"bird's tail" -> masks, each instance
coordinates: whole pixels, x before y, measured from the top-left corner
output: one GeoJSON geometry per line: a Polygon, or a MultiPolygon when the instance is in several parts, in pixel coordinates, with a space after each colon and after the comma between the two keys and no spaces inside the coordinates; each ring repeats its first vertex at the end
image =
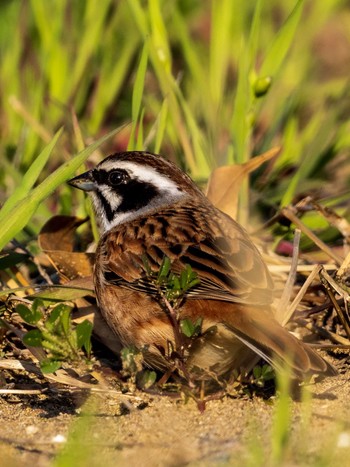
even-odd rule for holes
{"type": "Polygon", "coordinates": [[[337,375],[336,369],[308,345],[299,340],[284,328],[269,314],[256,308],[236,305],[235,312],[230,314],[228,320],[225,320],[225,324],[230,330],[239,340],[272,365],[278,370],[280,370],[287,365],[291,368],[294,376],[301,378],[314,374],[331,375],[337,375]]]}

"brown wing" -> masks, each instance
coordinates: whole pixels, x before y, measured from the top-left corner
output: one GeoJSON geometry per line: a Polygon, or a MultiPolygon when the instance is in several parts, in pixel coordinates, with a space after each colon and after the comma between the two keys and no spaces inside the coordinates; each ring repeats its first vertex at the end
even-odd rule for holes
{"type": "Polygon", "coordinates": [[[152,287],[145,273],[144,262],[145,258],[153,271],[158,271],[165,255],[172,261],[172,270],[176,273],[183,269],[185,264],[189,264],[198,274],[201,283],[189,292],[188,298],[212,299],[252,304],[267,304],[271,302],[272,281],[261,256],[243,229],[233,220],[209,204],[203,204],[190,201],[157,212],[151,215],[117,227],[101,240],[98,253],[101,257],[103,274],[108,282],[152,293],[152,287]]]}

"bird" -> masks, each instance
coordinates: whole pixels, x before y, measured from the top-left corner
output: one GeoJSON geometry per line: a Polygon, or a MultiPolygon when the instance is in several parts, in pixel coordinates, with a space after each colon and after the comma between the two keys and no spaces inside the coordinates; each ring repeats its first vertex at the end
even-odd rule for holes
{"type": "Polygon", "coordinates": [[[261,254],[241,225],[212,204],[202,191],[186,173],[176,165],[159,155],[144,151],[125,151],[108,156],[92,169],[69,180],[68,184],[89,193],[100,232],[93,274],[97,303],[105,320],[122,346],[135,347],[141,351],[145,367],[166,371],[175,367],[170,354],[177,355],[175,323],[159,295],[154,278],[167,257],[173,274],[180,274],[188,264],[198,279],[197,283],[186,292],[177,313],[178,321],[187,320],[201,323],[200,330],[181,353],[182,366],[188,374],[200,375],[199,380],[214,378],[226,380],[234,374],[247,372],[255,360],[261,358],[278,372],[287,366],[295,379],[302,380],[312,375],[335,375],[337,370],[309,346],[295,337],[275,319],[272,306],[273,294],[273,281],[261,254]]]}

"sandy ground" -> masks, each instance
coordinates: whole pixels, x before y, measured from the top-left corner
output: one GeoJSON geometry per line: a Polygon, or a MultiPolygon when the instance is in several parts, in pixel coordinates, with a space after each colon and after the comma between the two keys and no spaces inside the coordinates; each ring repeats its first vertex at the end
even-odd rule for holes
{"type": "MultiPolygon", "coordinates": [[[[276,409],[276,397],[266,400],[259,397],[247,398],[226,398],[209,402],[202,414],[193,401],[175,400],[165,396],[152,396],[141,392],[136,394],[139,398],[131,399],[125,404],[118,396],[102,394],[88,397],[80,392],[57,392],[50,390],[45,395],[3,395],[0,402],[0,465],[45,467],[50,465],[99,466],[190,466],[243,465],[272,465],[271,454],[274,450],[271,431],[276,409]],[[58,461],[54,465],[56,453],[61,453],[58,461]],[[68,461],[63,455],[68,452],[68,461]]],[[[312,402],[306,403],[289,401],[292,422],[284,457],[279,459],[277,464],[289,466],[300,465],[350,465],[350,425],[349,370],[339,375],[308,387],[308,393],[313,395],[312,402]]]]}

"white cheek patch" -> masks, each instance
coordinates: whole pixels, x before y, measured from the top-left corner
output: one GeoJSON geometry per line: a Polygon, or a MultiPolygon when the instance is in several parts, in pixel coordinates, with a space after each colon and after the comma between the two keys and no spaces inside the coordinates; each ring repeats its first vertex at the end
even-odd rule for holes
{"type": "MultiPolygon", "coordinates": [[[[94,210],[97,215],[96,217],[101,233],[111,229],[114,225],[115,219],[111,221],[108,220],[103,203],[100,197],[93,192],[90,192],[90,196],[93,204],[94,210]]],[[[106,186],[106,189],[102,190],[102,194],[105,199],[113,210],[118,208],[121,202],[121,197],[111,192],[110,188],[106,186]]]]}
{"type": "Polygon", "coordinates": [[[105,199],[109,205],[112,211],[116,211],[122,202],[122,197],[118,195],[107,185],[102,185],[100,188],[100,192],[101,194],[105,199]]]}

